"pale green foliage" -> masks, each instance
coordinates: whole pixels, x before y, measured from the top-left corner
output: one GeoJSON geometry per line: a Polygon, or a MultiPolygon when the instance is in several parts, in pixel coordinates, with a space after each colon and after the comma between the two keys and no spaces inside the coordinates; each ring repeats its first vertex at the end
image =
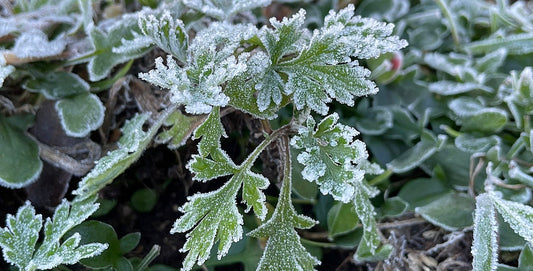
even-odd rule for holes
{"type": "Polygon", "coordinates": [[[515,71],[511,71],[510,75],[499,88],[499,95],[501,98],[507,105],[514,119],[517,128],[522,129],[524,125],[526,115],[531,115],[531,110],[533,110],[533,69],[530,67],[526,67],[519,74],[515,71]]]}
{"type": "Polygon", "coordinates": [[[369,199],[375,196],[380,192],[375,188],[368,185],[361,180],[359,180],[355,185],[353,204],[358,217],[363,225],[363,236],[356,253],[353,258],[357,260],[362,260],[365,258],[375,254],[377,248],[380,242],[380,239],[375,219],[375,214],[374,207],[369,199]]]}
{"type": "Polygon", "coordinates": [[[61,264],[73,264],[82,259],[92,257],[99,254],[107,248],[107,244],[93,243],[79,246],[81,237],[77,233],[65,240],[60,239],[71,229],[82,222],[98,209],[98,204],[94,204],[96,197],[90,197],[82,201],[75,201],[70,203],[65,200],[57,207],[52,219],[48,218],[44,225],[44,238],[37,249],[36,244],[39,237],[39,233],[43,227],[41,215],[36,215],[34,209],[28,202],[18,210],[16,216],[8,215],[7,220],[7,227],[0,229],[0,245],[3,251],[4,257],[7,261],[26,271],[51,269],[61,264]]]}
{"type": "Polygon", "coordinates": [[[184,63],[188,60],[187,53],[189,38],[185,26],[182,21],[178,19],[174,19],[168,11],[165,11],[158,19],[152,14],[141,13],[139,16],[139,27],[144,35],[150,38],[152,42],[169,54],[171,54],[179,60],[184,63]]]}
{"type": "Polygon", "coordinates": [[[305,229],[313,227],[316,222],[310,218],[303,215],[299,215],[294,209],[291,198],[291,178],[289,169],[285,174],[277,206],[271,218],[265,223],[253,231],[248,234],[255,237],[268,237],[268,239],[263,256],[260,261],[257,270],[262,270],[266,271],[273,270],[314,270],[314,266],[321,263],[318,259],[309,254],[300,242],[298,234],[294,228],[305,229]]]}
{"type": "Polygon", "coordinates": [[[242,239],[242,217],[236,206],[236,196],[242,184],[242,197],[247,206],[247,211],[252,209],[260,219],[265,219],[267,211],[265,201],[265,196],[262,191],[268,187],[269,181],[261,175],[252,172],[250,169],[258,154],[252,155],[241,165],[237,166],[220,147],[220,137],[225,136],[225,132],[220,122],[219,108],[215,108],[202,125],[197,128],[194,134],[194,138],[201,138],[198,148],[200,155],[194,155],[187,165],[188,169],[195,174],[194,179],[205,181],[223,176],[234,175],[222,188],[212,192],[193,195],[181,209],[184,215],[177,220],[170,233],[191,231],[187,234],[188,239],[181,251],[189,252],[183,264],[183,270],[190,270],[196,262],[200,265],[206,261],[215,242],[219,240],[218,253],[219,259],[227,253],[232,243],[242,239]]]}
{"type": "Polygon", "coordinates": [[[100,99],[94,94],[84,93],[78,95],[60,100],[56,102],[55,106],[63,128],[67,135],[75,137],[83,137],[88,135],[91,131],[95,130],[103,124],[105,108],[100,99]]]}
{"type": "Polygon", "coordinates": [[[0,114],[0,154],[0,185],[9,188],[20,188],[28,185],[36,180],[42,171],[43,164],[39,157],[39,148],[36,142],[32,139],[25,135],[24,131],[29,124],[20,125],[20,118],[14,117],[6,118],[0,114]]]}
{"type": "Polygon", "coordinates": [[[491,197],[485,193],[476,197],[476,208],[474,220],[474,231],[473,235],[474,240],[472,245],[473,265],[473,270],[496,270],[498,250],[497,236],[496,232],[497,228],[496,213],[491,197]]]}
{"type": "Polygon", "coordinates": [[[498,211],[502,216],[506,222],[510,225],[512,229],[528,242],[533,244],[533,207],[512,201],[506,200],[496,196],[492,197],[495,206],[498,211]]]}
{"type": "Polygon", "coordinates": [[[25,32],[17,38],[11,52],[20,58],[41,58],[50,56],[54,56],[60,54],[64,49],[66,45],[66,40],[61,37],[59,37],[51,41],[49,41],[45,33],[37,29],[25,32]]]}
{"type": "Polygon", "coordinates": [[[127,122],[122,129],[123,135],[119,142],[119,149],[110,152],[99,160],[96,165],[82,180],[79,185],[78,189],[72,192],[80,198],[86,198],[97,193],[102,188],[123,172],[127,168],[140,157],[144,150],[159,127],[153,126],[150,132],[143,132],[142,127],[150,115],[142,114],[135,117],[127,122]]]}
{"type": "Polygon", "coordinates": [[[187,6],[191,8],[195,9],[209,16],[211,16],[220,20],[225,20],[240,12],[247,11],[252,9],[270,4],[271,0],[260,0],[256,1],[242,0],[225,0],[221,1],[211,0],[184,0],[183,3],[187,6]]]}
{"type": "Polygon", "coordinates": [[[367,79],[371,74],[368,70],[360,66],[357,61],[352,61],[350,57],[361,59],[374,58],[384,53],[396,51],[406,46],[406,42],[395,36],[391,36],[393,25],[378,22],[372,19],[362,18],[354,15],[354,7],[351,5],[337,13],[332,12],[325,18],[324,27],[314,31],[309,43],[297,57],[288,61],[279,64],[278,71],[287,74],[288,79],[285,85],[285,92],[289,94],[294,93],[294,103],[297,109],[301,110],[306,106],[325,116],[329,108],[325,105],[334,99],[350,106],[354,104],[354,97],[377,93],[377,89],[374,83],[367,79]]]}
{"type": "Polygon", "coordinates": [[[344,202],[348,202],[354,198],[355,191],[358,184],[364,178],[364,171],[357,168],[357,164],[367,159],[368,155],[366,151],[364,143],[353,138],[359,134],[354,128],[337,123],[339,116],[335,113],[323,119],[315,128],[315,122],[313,118],[309,117],[306,122],[306,127],[299,128],[298,135],[292,139],[291,144],[298,149],[306,149],[298,157],[298,161],[306,166],[301,173],[306,180],[316,182],[320,187],[322,194],[330,194],[337,200],[344,202]]]}
{"type": "Polygon", "coordinates": [[[140,32],[138,28],[137,19],[134,15],[125,15],[122,19],[116,22],[110,27],[106,29],[90,25],[88,32],[94,50],[87,54],[91,56],[88,65],[89,77],[91,81],[97,81],[102,79],[107,76],[113,67],[121,63],[127,62],[128,60],[142,56],[147,50],[149,48],[149,44],[142,44],[147,46],[145,47],[141,47],[136,50],[113,51],[113,48],[120,48],[125,41],[135,39],[135,33],[140,32]]]}

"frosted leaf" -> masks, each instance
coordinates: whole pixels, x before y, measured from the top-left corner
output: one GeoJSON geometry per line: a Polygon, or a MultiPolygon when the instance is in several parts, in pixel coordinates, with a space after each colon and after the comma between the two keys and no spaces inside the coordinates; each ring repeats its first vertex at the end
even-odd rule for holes
{"type": "Polygon", "coordinates": [[[219,1],[211,0],[184,0],[183,3],[187,6],[191,8],[199,11],[209,16],[216,18],[220,20],[225,20],[240,12],[251,10],[258,7],[262,7],[266,6],[271,3],[271,0],[259,0],[255,1],[249,0],[217,0],[219,1]]]}
{"type": "Polygon", "coordinates": [[[85,220],[98,209],[98,204],[95,204],[96,197],[91,197],[81,201],[75,201],[70,203],[65,200],[56,208],[52,219],[48,218],[44,225],[44,238],[38,248],[35,248],[36,242],[39,238],[39,233],[42,227],[42,220],[41,215],[36,215],[34,209],[28,202],[18,210],[16,217],[8,215],[7,220],[7,228],[0,228],[0,245],[4,253],[4,257],[8,262],[17,266],[22,270],[26,271],[51,269],[61,264],[73,264],[82,259],[92,257],[99,254],[107,248],[108,244],[93,243],[85,245],[79,246],[80,239],[80,235],[76,233],[66,240],[61,240],[64,235],[71,229],[85,220]]]}
{"type": "Polygon", "coordinates": [[[472,249],[473,261],[473,270],[496,270],[497,266],[498,252],[497,231],[498,227],[496,219],[496,214],[492,200],[488,194],[484,193],[476,197],[476,207],[474,219],[474,225],[472,249]]]}
{"type": "Polygon", "coordinates": [[[212,192],[201,194],[197,194],[188,198],[188,202],[183,206],[180,209],[184,214],[175,222],[170,232],[172,233],[189,231],[186,236],[187,240],[180,252],[189,252],[183,262],[182,270],[191,270],[196,262],[199,265],[203,264],[210,256],[211,249],[214,244],[215,240],[219,240],[218,253],[219,259],[227,253],[232,243],[236,242],[242,238],[242,229],[243,219],[237,208],[235,200],[236,195],[240,187],[240,182],[234,178],[217,190],[212,192]]]}
{"type": "Polygon", "coordinates": [[[2,86],[4,81],[15,69],[13,66],[9,65],[0,65],[0,87],[2,86]]]}
{"type": "Polygon", "coordinates": [[[139,52],[139,51],[151,46],[153,42],[152,38],[148,37],[149,36],[142,35],[136,32],[132,32],[132,39],[122,39],[120,45],[112,48],[112,52],[118,54],[135,54],[139,52]]]}
{"type": "Polygon", "coordinates": [[[491,195],[491,198],[495,206],[498,211],[502,216],[506,222],[510,225],[513,230],[528,242],[533,244],[533,207],[519,203],[511,201],[505,200],[495,195],[491,195]]]}
{"type": "Polygon", "coordinates": [[[74,137],[83,137],[88,135],[92,131],[97,129],[102,125],[104,118],[105,108],[99,98],[95,94],[83,93],[75,96],[58,100],[55,104],[55,108],[57,112],[63,129],[67,135],[74,137]]]}
{"type": "Polygon", "coordinates": [[[262,43],[270,57],[271,61],[274,65],[278,63],[283,56],[290,54],[299,52],[309,41],[307,36],[309,35],[306,29],[302,27],[305,20],[305,10],[301,9],[298,13],[294,14],[290,19],[285,17],[281,22],[276,20],[276,18],[271,18],[269,21],[273,28],[262,27],[259,37],[262,43]]]}
{"type": "Polygon", "coordinates": [[[515,71],[511,71],[511,73],[498,89],[498,95],[507,105],[514,119],[515,124],[517,128],[522,129],[524,126],[523,116],[533,110],[533,69],[530,67],[526,67],[519,73],[515,71]]]}
{"type": "Polygon", "coordinates": [[[37,29],[33,29],[28,31],[23,32],[15,41],[15,43],[11,51],[13,54],[20,58],[43,58],[51,56],[55,56],[60,54],[65,50],[66,42],[62,35],[53,40],[49,41],[45,33],[37,29]]]}
{"type": "Polygon", "coordinates": [[[168,53],[171,54],[179,60],[184,63],[187,61],[187,51],[189,38],[184,23],[180,20],[174,19],[168,11],[164,11],[157,19],[153,14],[147,14],[144,12],[139,13],[139,27],[144,35],[150,38],[152,42],[168,53]]]}
{"type": "Polygon", "coordinates": [[[307,252],[305,248],[301,243],[295,228],[306,229],[313,227],[317,222],[305,216],[297,214],[293,207],[290,195],[291,191],[291,178],[289,173],[284,178],[277,205],[271,218],[266,222],[253,231],[248,235],[259,238],[268,237],[264,252],[257,269],[266,271],[275,270],[315,270],[314,266],[320,264],[320,261],[307,252]]]}
{"type": "Polygon", "coordinates": [[[172,103],[185,105],[185,110],[192,114],[205,114],[210,112],[214,106],[226,106],[230,100],[222,91],[222,84],[245,72],[247,68],[246,61],[249,55],[248,53],[242,53],[236,58],[233,53],[240,45],[241,41],[251,38],[257,30],[253,25],[231,25],[227,23],[213,23],[206,29],[199,32],[192,43],[189,52],[192,56],[186,68],[181,68],[171,56],[167,57],[167,67],[163,66],[162,59],[156,59],[156,68],[148,73],[140,74],[141,78],[159,86],[170,89],[172,103]]]}
{"type": "Polygon", "coordinates": [[[287,74],[288,78],[284,91],[289,94],[294,93],[294,103],[297,109],[301,110],[306,106],[319,113],[325,115],[329,109],[326,104],[334,99],[344,104],[353,106],[355,97],[375,94],[378,90],[373,82],[368,79],[370,71],[360,66],[357,61],[352,61],[351,56],[362,59],[375,58],[381,54],[398,50],[406,46],[406,42],[395,36],[391,36],[393,25],[378,22],[372,19],[362,18],[354,15],[354,7],[351,5],[337,13],[331,11],[325,20],[324,27],[314,31],[310,42],[297,57],[281,63],[276,67],[276,71],[287,74]]]}
{"type": "Polygon", "coordinates": [[[285,18],[280,22],[273,18],[269,20],[274,29],[263,27],[259,33],[259,37],[270,58],[262,61],[261,65],[266,65],[264,73],[260,75],[260,79],[255,86],[257,90],[257,106],[260,111],[265,111],[273,101],[275,105],[280,105],[282,98],[282,92],[285,92],[284,83],[280,75],[276,72],[274,68],[267,68],[278,63],[283,56],[290,54],[299,52],[308,40],[305,39],[307,32],[306,28],[302,28],[305,18],[305,11],[302,9],[290,19],[285,18]]]}
{"type": "Polygon", "coordinates": [[[241,47],[241,42],[246,41],[257,35],[258,30],[253,24],[231,24],[227,22],[215,22],[199,32],[192,41],[189,49],[192,59],[188,62],[191,66],[195,67],[194,78],[201,78],[206,73],[214,69],[216,65],[230,57],[234,57],[235,52],[237,48],[241,47]]]}
{"type": "Polygon", "coordinates": [[[357,181],[355,185],[354,197],[352,202],[356,212],[363,226],[363,236],[360,242],[354,258],[357,261],[361,261],[365,258],[375,254],[380,243],[380,239],[375,219],[375,212],[374,207],[368,198],[374,197],[379,191],[372,187],[361,181],[357,181]]]}
{"type": "Polygon", "coordinates": [[[148,114],[138,115],[126,122],[122,130],[123,135],[119,141],[119,148],[110,152],[105,156],[98,160],[95,167],[83,178],[78,187],[73,193],[78,198],[83,199],[95,194],[103,187],[111,182],[126,169],[139,158],[151,140],[153,135],[157,130],[157,126],[152,127],[148,132],[143,131],[142,127],[148,118],[148,114]]]}
{"type": "Polygon", "coordinates": [[[251,55],[246,62],[247,67],[246,71],[230,80],[226,85],[223,92],[230,98],[229,105],[262,119],[272,119],[276,117],[276,113],[282,105],[289,102],[289,97],[282,94],[283,86],[284,83],[279,75],[270,67],[271,63],[268,55],[263,52],[259,51],[251,55]]]}
{"type": "Polygon", "coordinates": [[[335,199],[346,203],[353,199],[357,183],[363,179],[365,172],[355,165],[367,159],[368,155],[366,151],[364,143],[354,138],[359,134],[356,130],[350,127],[337,123],[339,116],[335,113],[323,119],[317,126],[315,131],[315,121],[309,116],[305,127],[300,128],[297,135],[291,140],[291,144],[298,149],[304,149],[296,159],[305,166],[302,172],[303,177],[309,181],[315,182],[319,185],[320,191],[324,194],[331,194],[335,199]]]}
{"type": "Polygon", "coordinates": [[[87,54],[92,56],[89,61],[88,67],[89,77],[91,81],[97,81],[102,79],[108,75],[113,67],[117,65],[139,57],[146,53],[151,46],[148,46],[143,48],[138,46],[134,48],[129,47],[126,51],[127,46],[131,40],[135,40],[135,33],[140,33],[137,23],[137,18],[133,16],[125,16],[108,27],[103,25],[98,27],[90,26],[88,30],[88,34],[94,48],[95,49],[87,54]],[[124,41],[127,45],[122,46],[124,41]]]}
{"type": "Polygon", "coordinates": [[[0,18],[0,37],[3,37],[8,35],[13,32],[17,31],[18,29],[16,22],[17,21],[12,18],[0,18]]]}

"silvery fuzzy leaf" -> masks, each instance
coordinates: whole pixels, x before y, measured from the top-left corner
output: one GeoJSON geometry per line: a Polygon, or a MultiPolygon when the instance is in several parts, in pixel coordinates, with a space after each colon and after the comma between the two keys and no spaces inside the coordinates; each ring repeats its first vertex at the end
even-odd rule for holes
{"type": "Polygon", "coordinates": [[[498,228],[495,209],[491,198],[487,193],[476,196],[476,205],[474,221],[474,228],[472,248],[473,262],[473,270],[495,270],[498,263],[498,251],[497,232],[498,228]]]}
{"type": "Polygon", "coordinates": [[[23,32],[15,41],[15,45],[11,48],[11,52],[15,55],[20,58],[43,58],[51,56],[55,56],[61,54],[64,50],[66,46],[66,41],[62,35],[51,41],[50,42],[48,38],[45,33],[37,29],[32,30],[23,32]]]}

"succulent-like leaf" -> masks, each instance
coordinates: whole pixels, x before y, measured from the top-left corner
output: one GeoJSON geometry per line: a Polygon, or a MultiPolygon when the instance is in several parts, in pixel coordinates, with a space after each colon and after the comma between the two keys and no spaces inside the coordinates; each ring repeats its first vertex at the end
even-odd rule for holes
{"type": "Polygon", "coordinates": [[[387,167],[397,173],[401,173],[406,172],[418,166],[422,163],[428,158],[432,156],[440,147],[442,147],[445,141],[445,137],[440,137],[438,138],[429,132],[425,131],[421,137],[421,141],[414,146],[403,153],[387,164],[387,167]]]}
{"type": "Polygon", "coordinates": [[[61,71],[55,72],[51,71],[41,75],[41,74],[35,78],[29,80],[22,86],[26,89],[30,91],[42,93],[47,99],[57,99],[64,98],[87,92],[90,88],[89,84],[77,75],[73,73],[61,71]]]}
{"type": "Polygon", "coordinates": [[[44,238],[38,248],[35,247],[42,225],[42,220],[41,215],[36,215],[34,209],[28,202],[20,209],[15,217],[8,215],[7,222],[7,227],[0,229],[0,245],[3,250],[5,259],[9,262],[26,271],[41,270],[51,269],[61,264],[73,264],[82,259],[97,255],[107,248],[107,244],[93,243],[79,246],[80,238],[80,234],[75,234],[65,240],[61,240],[64,235],[72,228],[82,222],[98,209],[98,204],[95,204],[96,197],[90,197],[82,201],[75,201],[70,203],[65,200],[57,207],[52,219],[48,218],[44,225],[44,238]]]}
{"type": "Polygon", "coordinates": [[[57,101],[55,105],[61,124],[67,135],[75,137],[83,137],[88,135],[92,131],[97,129],[102,125],[104,118],[105,108],[96,94],[84,93],[69,98],[65,98],[57,101]]]}
{"type": "Polygon", "coordinates": [[[521,33],[519,34],[512,34],[505,37],[498,37],[490,38],[474,42],[464,45],[464,49],[468,52],[472,54],[476,54],[489,53],[497,50],[501,48],[505,48],[509,55],[517,55],[528,54],[533,52],[533,33],[521,33]]]}
{"type": "Polygon", "coordinates": [[[352,200],[354,196],[357,184],[363,179],[365,172],[357,168],[355,165],[367,159],[368,155],[364,143],[354,138],[359,134],[356,130],[350,127],[337,123],[339,116],[335,113],[323,119],[315,128],[315,122],[313,118],[309,117],[305,127],[300,128],[297,136],[293,137],[291,144],[298,149],[306,149],[297,158],[299,162],[306,166],[302,172],[304,179],[315,182],[320,186],[320,191],[324,194],[331,194],[335,199],[346,203],[352,200]]]}
{"type": "Polygon", "coordinates": [[[319,113],[325,115],[328,110],[327,104],[333,99],[350,106],[354,104],[354,97],[377,93],[377,88],[373,82],[367,79],[370,75],[370,71],[360,66],[357,61],[352,61],[349,57],[355,57],[361,59],[375,58],[381,54],[398,50],[406,46],[406,42],[395,36],[391,36],[393,25],[378,22],[372,19],[362,18],[354,15],[354,7],[351,5],[337,13],[332,12],[325,18],[324,27],[315,31],[309,43],[297,57],[281,63],[275,70],[287,74],[288,78],[284,92],[292,94],[296,108],[300,110],[307,106],[319,113]]]}
{"type": "Polygon", "coordinates": [[[0,114],[0,185],[5,187],[14,188],[21,188],[35,181],[41,173],[42,167],[42,162],[39,157],[39,149],[37,143],[25,134],[24,129],[27,127],[18,127],[16,117],[6,118],[0,114]]]}
{"type": "Polygon", "coordinates": [[[318,259],[309,254],[300,242],[300,237],[294,228],[305,229],[312,228],[317,222],[306,216],[297,214],[293,207],[290,195],[291,191],[291,178],[290,174],[285,174],[277,206],[271,218],[266,222],[253,231],[249,233],[250,236],[257,237],[268,237],[264,253],[259,263],[257,270],[314,270],[314,266],[321,263],[318,259]]]}
{"type": "Polygon", "coordinates": [[[473,262],[473,270],[496,270],[498,255],[498,251],[497,232],[498,228],[495,209],[490,196],[485,193],[476,197],[476,205],[474,221],[474,228],[472,248],[473,262]]]}
{"type": "Polygon", "coordinates": [[[193,9],[197,10],[209,16],[211,16],[220,20],[225,20],[240,12],[251,10],[258,7],[266,6],[271,3],[271,0],[260,0],[256,1],[248,0],[226,0],[222,1],[206,0],[183,0],[184,4],[189,7],[193,9]]]}

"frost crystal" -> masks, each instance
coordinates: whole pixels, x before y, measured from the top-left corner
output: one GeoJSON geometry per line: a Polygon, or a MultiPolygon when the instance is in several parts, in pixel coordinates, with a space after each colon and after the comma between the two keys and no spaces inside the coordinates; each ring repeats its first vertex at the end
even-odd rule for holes
{"type": "Polygon", "coordinates": [[[312,117],[308,118],[306,127],[301,128],[298,135],[291,140],[291,144],[298,149],[305,149],[297,158],[305,167],[302,173],[303,177],[307,180],[315,182],[320,186],[320,189],[323,194],[331,194],[335,199],[346,203],[352,200],[354,196],[356,188],[362,180],[365,172],[355,166],[368,158],[364,143],[353,138],[359,134],[354,128],[337,123],[339,116],[335,113],[321,120],[317,126],[315,131],[315,122],[312,117]]]}

